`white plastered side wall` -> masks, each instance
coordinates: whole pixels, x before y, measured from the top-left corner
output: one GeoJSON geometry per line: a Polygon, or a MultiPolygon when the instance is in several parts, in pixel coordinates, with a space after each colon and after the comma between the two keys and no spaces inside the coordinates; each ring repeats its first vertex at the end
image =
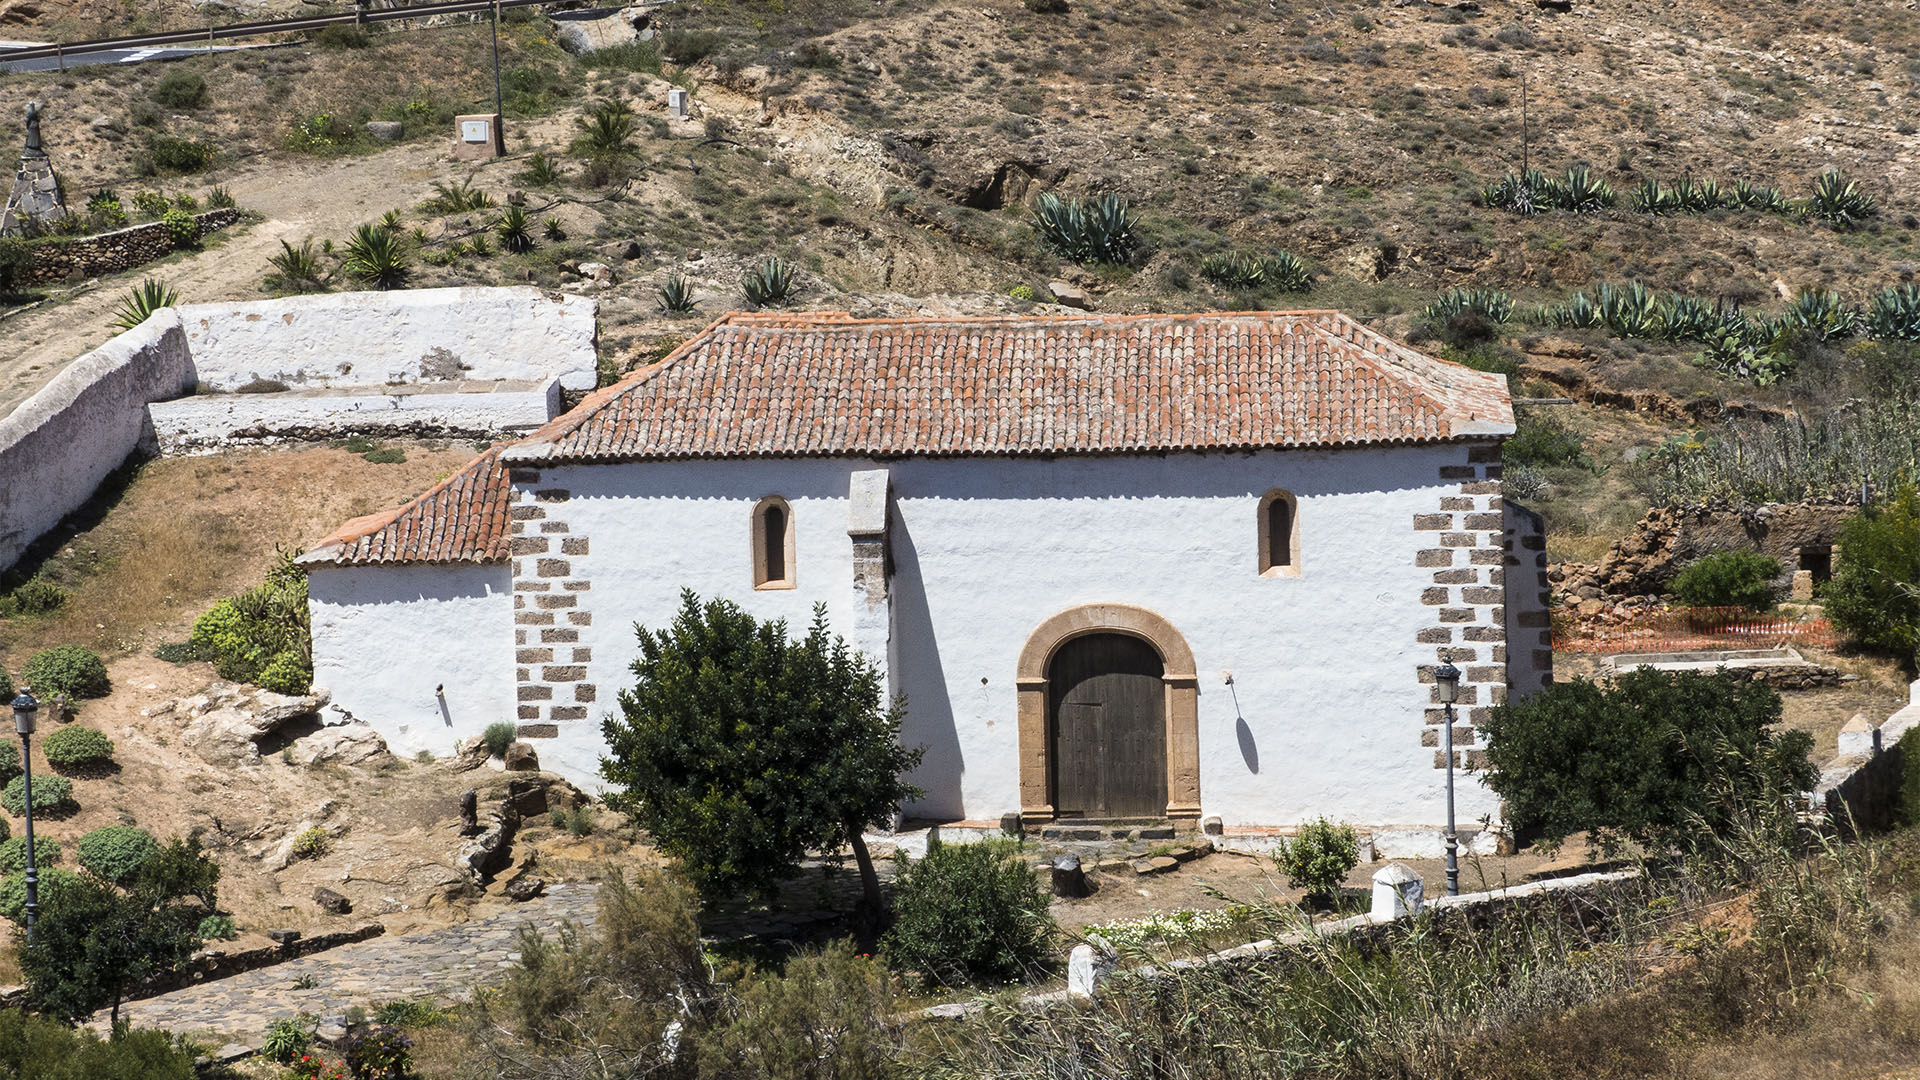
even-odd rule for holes
{"type": "MultiPolygon", "coordinates": [[[[1320,815],[1374,825],[1439,823],[1443,814],[1445,773],[1422,740],[1430,689],[1415,678],[1434,650],[1416,640],[1437,614],[1425,601],[1434,571],[1417,558],[1437,538],[1416,532],[1416,520],[1461,487],[1439,473],[1466,468],[1466,446],[1056,459],[910,459],[885,463],[893,495],[888,547],[892,564],[889,678],[908,701],[907,741],[928,747],[915,781],[929,793],[911,813],[988,821],[1019,808],[1015,665],[1028,636],[1047,618],[1084,604],[1123,603],[1156,611],[1185,636],[1198,668],[1201,804],[1230,825],[1293,825],[1320,815]],[[1258,500],[1277,487],[1299,499],[1301,576],[1261,578],[1256,549],[1258,500]]],[[[515,470],[516,704],[522,724],[536,727],[542,760],[590,787],[601,748],[599,722],[631,675],[635,623],[658,628],[672,619],[683,587],[804,628],[814,603],[825,603],[834,629],[851,634],[860,623],[848,498],[853,473],[878,467],[871,461],[802,459],[670,462],[515,470]],[[750,511],[767,494],[789,501],[796,531],[796,588],[756,591],[751,580],[750,511]]],[[[1463,824],[1497,812],[1497,802],[1471,774],[1460,775],[1459,816],[1463,824]]],[[[1492,635],[1502,628],[1497,605],[1464,615],[1492,635]]],[[[1483,531],[1478,541],[1498,559],[1499,533],[1483,531]]]]}
{"type": "Polygon", "coordinates": [[[333,567],[321,565],[308,568],[314,655],[314,684],[331,692],[330,711],[370,723],[397,754],[450,754],[460,740],[476,737],[491,723],[512,720],[511,583],[506,565],[333,567]]]}

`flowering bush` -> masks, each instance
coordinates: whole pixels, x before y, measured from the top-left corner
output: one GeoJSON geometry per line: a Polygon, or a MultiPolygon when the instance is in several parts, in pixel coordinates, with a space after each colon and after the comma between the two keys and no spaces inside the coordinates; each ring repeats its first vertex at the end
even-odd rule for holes
{"type": "Polygon", "coordinates": [[[1255,909],[1244,904],[1226,908],[1209,910],[1187,910],[1159,913],[1138,920],[1123,920],[1087,926],[1082,932],[1086,936],[1098,935],[1119,950],[1138,950],[1161,944],[1204,944],[1211,938],[1245,924],[1255,913],[1255,909]]]}
{"type": "Polygon", "coordinates": [[[345,1061],[329,1064],[322,1058],[314,1055],[302,1055],[290,1063],[286,1080],[353,1080],[345,1061]]]}

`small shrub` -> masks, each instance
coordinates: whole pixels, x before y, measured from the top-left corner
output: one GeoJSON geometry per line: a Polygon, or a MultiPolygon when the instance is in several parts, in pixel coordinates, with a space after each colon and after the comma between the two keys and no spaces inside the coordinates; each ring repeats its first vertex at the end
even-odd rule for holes
{"type": "Polygon", "coordinates": [[[212,661],[220,678],[266,686],[272,680],[275,693],[304,693],[311,680],[311,651],[306,576],[292,561],[291,554],[283,553],[260,586],[219,602],[196,620],[189,643],[198,655],[212,661]]]}
{"type": "Polygon", "coordinates": [[[78,726],[69,726],[49,734],[43,742],[43,752],[50,764],[62,770],[95,766],[111,762],[114,750],[112,741],[102,732],[96,729],[78,726]]]}
{"type": "Polygon", "coordinates": [[[770,256],[766,261],[743,276],[741,288],[743,296],[757,307],[782,303],[791,297],[794,280],[793,269],[777,256],[770,256]]]}
{"type": "Polygon", "coordinates": [[[1592,465],[1578,434],[1567,428],[1564,423],[1551,415],[1542,416],[1524,415],[1517,426],[1515,434],[1507,441],[1503,450],[1503,461],[1510,467],[1583,467],[1592,465]]]}
{"type": "MultiPolygon", "coordinates": [[[[48,614],[59,609],[69,597],[68,592],[52,582],[40,577],[35,577],[20,585],[9,594],[0,598],[0,617],[33,616],[48,614]]],[[[10,690],[5,695],[8,699],[12,696],[10,690]]]]}
{"type": "Polygon", "coordinates": [[[493,196],[472,186],[473,177],[470,175],[456,184],[433,182],[435,195],[422,205],[422,209],[439,214],[460,213],[491,208],[494,204],[493,196]]]}
{"type": "Polygon", "coordinates": [[[136,209],[149,218],[157,218],[172,208],[171,203],[160,191],[144,190],[135,194],[133,201],[136,209]]]}
{"type": "Polygon", "coordinates": [[[87,202],[87,211],[101,228],[116,228],[126,225],[129,219],[117,194],[109,190],[96,193],[87,202]]]}
{"type": "Polygon", "coordinates": [[[348,1073],[356,1080],[410,1080],[413,1076],[411,1065],[412,1040],[396,1028],[380,1024],[351,1034],[340,1045],[348,1073]]]}
{"type": "Polygon", "coordinates": [[[482,733],[481,740],[491,757],[503,757],[510,744],[519,737],[515,723],[501,721],[488,725],[482,733]]]}
{"type": "Polygon", "coordinates": [[[203,918],[196,929],[196,936],[203,941],[220,940],[232,940],[238,937],[238,930],[232,918],[225,915],[210,915],[203,918]]]}
{"type": "Polygon", "coordinates": [[[1322,817],[1302,828],[1298,836],[1284,842],[1276,857],[1277,866],[1287,875],[1290,886],[1304,890],[1308,899],[1332,905],[1343,882],[1359,861],[1357,834],[1351,826],[1334,824],[1322,817]]]}
{"type": "MultiPolygon", "coordinates": [[[[36,812],[55,810],[64,807],[72,800],[72,781],[64,777],[54,775],[37,777],[33,785],[33,807],[36,812]]],[[[23,816],[26,810],[25,795],[25,776],[13,778],[0,793],[0,806],[15,816],[23,816]]]]}
{"type": "Polygon", "coordinates": [[[895,884],[895,923],[885,937],[884,952],[894,967],[917,972],[936,986],[1015,980],[1043,967],[1055,934],[1047,892],[1010,842],[989,841],[971,844],[930,844],[926,856],[916,863],[901,857],[895,884]]]}
{"type": "Polygon", "coordinates": [[[17,281],[30,267],[33,260],[26,241],[19,237],[6,236],[0,238],[0,294],[11,292],[16,287],[17,281]]]}
{"type": "MultiPolygon", "coordinates": [[[[0,874],[10,874],[24,871],[26,864],[26,840],[24,836],[10,838],[0,845],[0,874]]],[[[60,863],[63,850],[56,839],[37,835],[32,849],[37,872],[60,863]]]]}
{"type": "Polygon", "coordinates": [[[184,174],[198,173],[212,166],[215,156],[215,150],[205,143],[166,135],[154,135],[150,141],[148,152],[154,167],[163,173],[184,174]]]}
{"type": "Polygon", "coordinates": [[[671,275],[656,289],[659,305],[663,312],[673,314],[683,314],[693,311],[695,307],[695,299],[692,285],[683,275],[671,275]]]}
{"type": "Polygon", "coordinates": [[[1704,607],[1746,607],[1760,612],[1772,607],[1775,601],[1773,582],[1783,571],[1779,561],[1755,551],[1744,549],[1711,554],[1689,565],[1674,578],[1671,587],[1676,599],[1687,606],[1704,607]]]}
{"type": "Polygon", "coordinates": [[[590,106],[586,116],[576,118],[575,123],[579,131],[573,145],[574,153],[588,158],[607,159],[623,157],[634,152],[630,142],[637,129],[637,120],[632,110],[623,100],[597,101],[590,106]]]}
{"type": "Polygon", "coordinates": [[[159,849],[159,845],[151,835],[144,830],[131,826],[117,825],[100,828],[86,834],[78,842],[77,855],[80,865],[95,876],[115,884],[126,883],[159,849]]]}
{"type": "Polygon", "coordinates": [[[107,696],[111,688],[106,668],[98,654],[78,645],[61,645],[42,650],[30,658],[22,672],[22,681],[43,698],[64,694],[71,698],[97,698],[107,696]]]}
{"type": "MultiPolygon", "coordinates": [[[[85,878],[71,871],[56,867],[44,870],[36,869],[38,900],[41,914],[60,904],[63,897],[78,892],[86,887],[85,878]]],[[[23,872],[14,872],[0,879],[0,916],[19,925],[23,924],[26,893],[23,872]]],[[[36,862],[38,858],[38,846],[36,846],[36,862]]]]}
{"type": "Polygon", "coordinates": [[[371,37],[365,29],[356,25],[342,24],[332,24],[315,31],[311,36],[311,40],[316,44],[328,49],[364,49],[372,44],[371,37]]]}
{"type": "Polygon", "coordinates": [[[520,175],[521,181],[530,187],[545,187],[554,185],[560,180],[561,175],[554,161],[543,153],[535,152],[527,160],[526,166],[520,175]]]}
{"type": "Polygon", "coordinates": [[[209,209],[226,209],[233,208],[238,204],[228,189],[223,185],[216,185],[208,191],[206,198],[206,204],[209,209]]]}
{"type": "MultiPolygon", "coordinates": [[[[23,774],[19,747],[12,742],[0,742],[0,785],[23,774]]],[[[12,699],[10,693],[7,698],[12,699]]]]}
{"type": "Polygon", "coordinates": [[[286,293],[307,293],[323,291],[326,287],[325,274],[321,267],[320,255],[309,236],[296,248],[283,238],[279,241],[283,252],[268,259],[274,271],[266,277],[267,288],[286,293]]]}
{"type": "Polygon", "coordinates": [[[404,463],[407,459],[403,449],[396,447],[382,447],[369,451],[361,456],[370,463],[379,464],[391,464],[404,463]]]}
{"type": "Polygon", "coordinates": [[[331,850],[332,839],[323,827],[313,826],[301,833],[294,841],[291,852],[295,858],[304,859],[319,858],[331,850]]]}
{"type": "Polygon", "coordinates": [[[1823,597],[1829,617],[1857,643],[1889,654],[1920,668],[1920,495],[1910,483],[1902,487],[1887,506],[1868,508],[1843,526],[1835,574],[1823,597]]]}
{"type": "Polygon", "coordinates": [[[583,838],[592,834],[596,825],[596,815],[590,806],[584,804],[574,807],[566,813],[565,830],[574,838],[583,838]]]}
{"type": "Polygon", "coordinates": [[[268,1026],[261,1047],[261,1053],[270,1060],[282,1064],[290,1064],[305,1054],[315,1044],[314,1032],[311,1023],[299,1018],[283,1018],[272,1021],[268,1026]]]}
{"type": "Polygon", "coordinates": [[[1024,284],[1019,284],[1010,289],[1008,294],[1011,299],[1030,302],[1037,300],[1038,294],[1032,286],[1024,284]]]}
{"type": "Polygon", "coordinates": [[[183,68],[174,68],[161,78],[149,93],[150,99],[163,106],[175,109],[197,109],[207,102],[207,87],[204,79],[199,73],[183,68]]]}
{"type": "Polygon", "coordinates": [[[543,224],[543,233],[546,239],[553,242],[562,242],[566,240],[568,235],[561,221],[554,217],[548,217],[543,224]]]}
{"type": "Polygon", "coordinates": [[[162,214],[161,223],[176,247],[191,247],[197,242],[199,235],[199,224],[192,215],[181,210],[173,209],[162,214]]]}
{"type": "Polygon", "coordinates": [[[399,999],[380,1004],[374,1011],[373,1019],[376,1024],[398,1028],[413,1028],[433,1026],[445,1019],[446,1013],[425,1000],[399,999]]]}
{"type": "Polygon", "coordinates": [[[144,323],[148,317],[161,309],[174,306],[180,300],[178,291],[154,279],[145,279],[140,285],[126,293],[116,314],[114,325],[126,329],[132,329],[144,323]]]}
{"type": "Polygon", "coordinates": [[[1069,9],[1069,0],[1024,0],[1025,7],[1031,12],[1038,14],[1066,14],[1069,9]]]}

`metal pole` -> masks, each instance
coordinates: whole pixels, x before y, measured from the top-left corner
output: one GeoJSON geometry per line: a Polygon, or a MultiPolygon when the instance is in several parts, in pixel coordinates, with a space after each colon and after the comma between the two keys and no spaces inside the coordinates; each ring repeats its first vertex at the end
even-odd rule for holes
{"type": "Polygon", "coordinates": [[[22,761],[24,769],[23,791],[25,810],[25,844],[26,862],[24,878],[26,896],[24,910],[27,940],[29,944],[33,944],[38,910],[37,886],[38,882],[34,850],[31,778],[30,736],[22,733],[22,761]]]}
{"type": "Polygon", "coordinates": [[[1458,883],[1457,838],[1455,822],[1455,800],[1453,736],[1454,712],[1452,702],[1444,704],[1445,729],[1444,744],[1447,763],[1447,778],[1446,785],[1447,799],[1446,848],[1446,896],[1458,896],[1458,883]]]}
{"type": "Polygon", "coordinates": [[[504,156],[503,108],[501,89],[498,36],[498,28],[500,17],[500,0],[494,0],[491,10],[492,22],[492,61],[496,108],[492,124],[496,156],[504,156]]]}
{"type": "Polygon", "coordinates": [[[1523,177],[1530,169],[1530,145],[1528,115],[1528,89],[1527,70],[1523,67],[1521,73],[1522,103],[1523,170],[1523,177]]]}

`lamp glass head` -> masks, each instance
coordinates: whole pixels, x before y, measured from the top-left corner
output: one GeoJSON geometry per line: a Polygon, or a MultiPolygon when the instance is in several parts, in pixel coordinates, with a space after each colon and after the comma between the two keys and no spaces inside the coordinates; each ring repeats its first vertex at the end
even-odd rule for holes
{"type": "Polygon", "coordinates": [[[23,688],[11,702],[16,728],[16,733],[20,735],[32,735],[35,730],[35,721],[39,703],[23,688]]]}
{"type": "Polygon", "coordinates": [[[1454,704],[1458,699],[1458,690],[1461,671],[1450,662],[1446,662],[1434,671],[1434,677],[1440,703],[1445,704],[1454,704]]]}

